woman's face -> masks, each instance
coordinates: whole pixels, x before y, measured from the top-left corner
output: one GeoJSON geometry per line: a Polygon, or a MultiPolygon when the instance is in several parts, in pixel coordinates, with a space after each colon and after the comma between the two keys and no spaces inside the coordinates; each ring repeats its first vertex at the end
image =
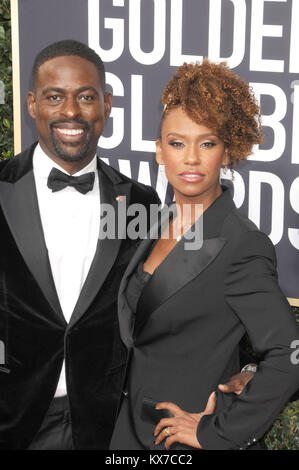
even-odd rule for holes
{"type": "Polygon", "coordinates": [[[169,111],[162,122],[161,137],[156,143],[156,159],[159,164],[165,165],[165,171],[168,180],[173,187],[177,202],[191,199],[195,203],[200,203],[204,205],[204,209],[214,201],[222,192],[219,180],[221,166],[226,165],[228,161],[223,141],[210,129],[203,124],[197,124],[188,117],[180,106],[169,111]]]}

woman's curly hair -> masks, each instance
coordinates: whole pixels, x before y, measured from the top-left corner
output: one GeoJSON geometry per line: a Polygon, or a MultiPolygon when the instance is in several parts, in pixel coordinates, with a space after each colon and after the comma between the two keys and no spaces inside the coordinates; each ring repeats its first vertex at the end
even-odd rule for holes
{"type": "Polygon", "coordinates": [[[193,121],[199,124],[204,123],[214,131],[224,143],[229,155],[230,169],[237,162],[245,159],[251,154],[253,145],[262,142],[260,110],[250,86],[242,79],[228,68],[227,63],[213,64],[206,57],[201,64],[197,63],[184,64],[180,66],[172,78],[165,87],[162,93],[162,102],[164,106],[163,120],[169,110],[179,105],[193,121]]]}

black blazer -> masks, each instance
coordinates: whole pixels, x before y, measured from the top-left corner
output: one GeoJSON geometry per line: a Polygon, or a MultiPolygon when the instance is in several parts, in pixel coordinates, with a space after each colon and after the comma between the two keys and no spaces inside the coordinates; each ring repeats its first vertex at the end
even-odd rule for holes
{"type": "Polygon", "coordinates": [[[213,415],[203,417],[198,427],[198,440],[205,449],[236,449],[249,447],[267,431],[275,417],[299,384],[299,366],[291,363],[291,342],[299,337],[298,328],[292,312],[277,282],[275,251],[268,237],[236,209],[228,189],[203,214],[203,245],[201,249],[193,251],[184,250],[184,238],[179,242],[155,271],[143,290],[137,306],[136,317],[131,311],[126,299],[125,292],[129,278],[139,262],[144,259],[152,243],[149,239],[142,242],[127,269],[122,280],[118,300],[120,331],[122,339],[130,351],[126,387],[112,442],[112,448],[134,448],[157,449],[153,442],[153,429],[164,413],[154,411],[154,402],[171,401],[190,412],[199,412],[203,410],[211,392],[217,390],[217,385],[226,381],[239,370],[239,343],[246,331],[252,344],[261,357],[257,374],[240,395],[218,393],[216,410],[213,415]]]}
{"type": "MultiPolygon", "coordinates": [[[[66,375],[74,444],[76,449],[106,449],[110,441],[126,356],[126,351],[119,337],[116,303],[120,280],[128,263],[135,251],[138,241],[128,239],[100,240],[93,262],[69,323],[65,321],[56,292],[52,276],[39,213],[32,164],[34,145],[27,151],[0,164],[0,339],[5,350],[5,363],[0,369],[0,449],[26,449],[38,431],[55,392],[64,357],[66,361],[66,375]]],[[[98,159],[101,201],[113,205],[118,210],[117,195],[127,196],[127,204],[136,202],[142,203],[148,208],[149,204],[160,202],[153,189],[133,181],[121,174],[98,159]]]]}

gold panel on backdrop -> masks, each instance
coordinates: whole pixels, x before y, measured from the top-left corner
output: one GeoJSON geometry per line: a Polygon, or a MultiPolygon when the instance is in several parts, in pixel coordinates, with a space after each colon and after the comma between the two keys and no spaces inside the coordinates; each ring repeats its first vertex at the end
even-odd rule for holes
{"type": "Polygon", "coordinates": [[[11,0],[11,6],[12,44],[13,86],[13,110],[14,132],[14,154],[17,154],[21,152],[21,115],[20,92],[20,72],[19,49],[19,28],[18,5],[18,0],[11,0]]]}

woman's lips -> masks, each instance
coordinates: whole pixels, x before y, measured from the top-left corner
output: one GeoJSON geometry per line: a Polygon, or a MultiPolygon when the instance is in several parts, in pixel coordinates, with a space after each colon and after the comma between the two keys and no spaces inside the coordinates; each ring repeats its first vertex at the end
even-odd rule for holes
{"type": "Polygon", "coordinates": [[[201,182],[204,178],[206,176],[200,173],[193,173],[195,172],[189,173],[185,172],[180,174],[179,175],[180,179],[181,179],[186,182],[197,183],[201,182]]]}

